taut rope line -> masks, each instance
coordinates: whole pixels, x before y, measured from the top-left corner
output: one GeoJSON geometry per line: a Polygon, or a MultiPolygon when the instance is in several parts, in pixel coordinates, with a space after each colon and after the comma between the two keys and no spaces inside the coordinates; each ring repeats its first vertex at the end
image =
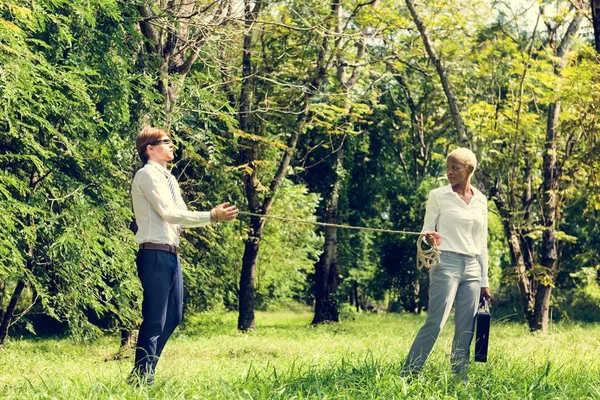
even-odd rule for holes
{"type": "Polygon", "coordinates": [[[368,231],[374,232],[398,234],[411,235],[418,235],[419,237],[417,241],[417,268],[424,267],[428,269],[438,264],[440,257],[440,252],[436,245],[431,246],[429,249],[423,249],[422,246],[423,242],[428,243],[424,240],[426,235],[423,232],[396,230],[377,228],[335,224],[330,223],[318,222],[286,217],[281,217],[240,211],[238,215],[244,215],[262,218],[279,220],[283,221],[315,225],[319,226],[368,231]]]}

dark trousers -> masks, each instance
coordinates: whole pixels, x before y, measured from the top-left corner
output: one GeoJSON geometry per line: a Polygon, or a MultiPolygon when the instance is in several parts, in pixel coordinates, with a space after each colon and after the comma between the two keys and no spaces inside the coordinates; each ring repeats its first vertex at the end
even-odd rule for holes
{"type": "Polygon", "coordinates": [[[175,254],[160,250],[153,250],[143,249],[138,252],[136,261],[138,273],[143,289],[143,296],[142,311],[143,321],[140,327],[136,349],[135,366],[134,370],[143,375],[153,374],[155,368],[164,347],[168,339],[182,319],[183,291],[183,283],[181,267],[179,257],[175,254]]]}

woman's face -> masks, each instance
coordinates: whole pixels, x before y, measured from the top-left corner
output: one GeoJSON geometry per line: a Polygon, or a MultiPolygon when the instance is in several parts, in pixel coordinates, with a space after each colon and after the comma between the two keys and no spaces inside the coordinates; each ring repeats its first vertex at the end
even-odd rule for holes
{"type": "Polygon", "coordinates": [[[448,157],[447,162],[447,177],[451,185],[454,186],[458,184],[465,184],[469,181],[473,168],[461,162],[453,157],[448,157]]]}

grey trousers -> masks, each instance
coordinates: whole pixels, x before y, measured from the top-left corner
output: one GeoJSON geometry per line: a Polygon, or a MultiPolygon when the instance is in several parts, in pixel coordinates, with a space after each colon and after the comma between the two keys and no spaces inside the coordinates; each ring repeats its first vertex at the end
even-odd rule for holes
{"type": "Polygon", "coordinates": [[[455,332],[453,341],[451,362],[454,374],[462,374],[467,366],[469,357],[469,350],[473,335],[475,319],[480,295],[480,285],[481,267],[475,256],[469,256],[457,253],[443,251],[438,265],[430,270],[429,302],[427,319],[423,327],[419,331],[412,345],[403,369],[404,372],[418,372],[424,364],[449,316],[453,303],[455,307],[455,332]]]}

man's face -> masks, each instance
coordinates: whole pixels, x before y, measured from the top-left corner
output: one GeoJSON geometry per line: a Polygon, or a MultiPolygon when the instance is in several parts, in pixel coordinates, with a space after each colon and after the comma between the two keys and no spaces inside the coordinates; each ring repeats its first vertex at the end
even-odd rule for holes
{"type": "Polygon", "coordinates": [[[161,138],[151,144],[147,148],[147,152],[149,159],[158,162],[162,164],[166,164],[174,159],[173,144],[170,139],[167,135],[163,135],[161,138]]]}

